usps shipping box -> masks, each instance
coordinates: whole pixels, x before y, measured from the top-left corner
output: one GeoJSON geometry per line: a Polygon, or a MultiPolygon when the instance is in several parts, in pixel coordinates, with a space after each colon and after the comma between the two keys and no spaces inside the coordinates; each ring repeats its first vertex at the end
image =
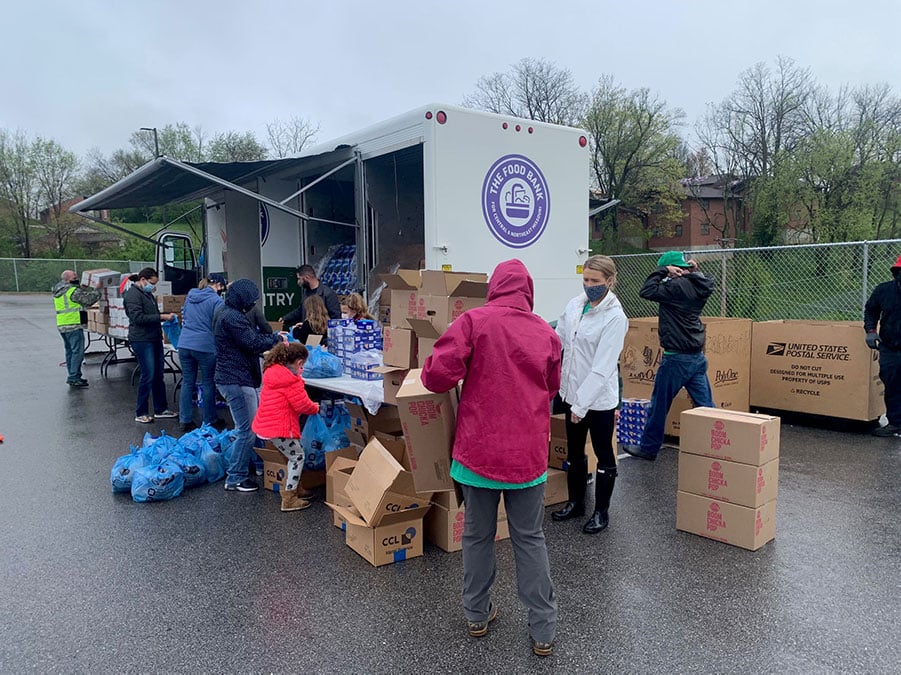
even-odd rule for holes
{"type": "Polygon", "coordinates": [[[780,417],[723,410],[712,408],[696,408],[682,413],[682,435],[680,439],[680,451],[742,463],[760,466],[778,458],[780,442],[780,417]]]}
{"type": "Polygon", "coordinates": [[[680,491],[677,494],[677,529],[711,539],[754,551],[775,538],[776,511],[777,500],[772,500],[755,509],[680,491]]]}
{"type": "Polygon", "coordinates": [[[760,466],[746,464],[692,454],[680,451],[678,463],[678,490],[752,508],[756,508],[777,498],[779,459],[774,459],[760,466]]]}
{"type": "MultiPolygon", "coordinates": [[[[717,407],[729,410],[748,411],[750,403],[751,337],[752,323],[750,319],[737,318],[701,317],[706,328],[705,355],[708,361],[708,374],[714,402],[717,407]]],[[[627,398],[650,399],[656,374],[663,356],[663,350],[659,343],[658,317],[631,318],[620,361],[623,384],[623,396],[627,398]]],[[[683,388],[674,401],[667,417],[665,434],[680,436],[680,413],[694,406],[692,402],[683,388]]]]}
{"type": "MultiPolygon", "coordinates": [[[[423,523],[426,539],[441,549],[448,552],[454,552],[462,550],[462,537],[464,529],[465,513],[465,507],[461,507],[450,509],[437,505],[433,505],[426,515],[423,523]]],[[[509,538],[509,528],[505,512],[499,509],[495,542],[509,538]]]]}
{"type": "Polygon", "coordinates": [[[793,411],[863,421],[877,420],[884,412],[884,386],[879,378],[878,352],[867,347],[864,338],[863,323],[859,321],[820,321],[780,320],[755,323],[753,327],[751,387],[751,404],[756,407],[793,411]]]}
{"type": "Polygon", "coordinates": [[[421,492],[453,491],[454,487],[450,474],[451,456],[455,430],[455,413],[453,401],[454,391],[437,394],[426,389],[421,382],[421,370],[417,369],[409,371],[397,393],[396,398],[413,479],[417,490],[421,492]]]}

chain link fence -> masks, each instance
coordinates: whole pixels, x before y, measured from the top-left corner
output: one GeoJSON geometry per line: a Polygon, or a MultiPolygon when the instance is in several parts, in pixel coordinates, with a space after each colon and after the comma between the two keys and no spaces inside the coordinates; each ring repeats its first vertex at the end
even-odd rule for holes
{"type": "MultiPolygon", "coordinates": [[[[685,252],[686,257],[696,260],[705,274],[716,279],[716,288],[705,309],[705,315],[753,319],[759,321],[783,319],[862,321],[864,304],[876,285],[891,278],[890,269],[901,253],[901,240],[811,245],[799,245],[758,248],[697,250],[685,252]]],[[[648,254],[614,255],[618,273],[616,293],[629,317],[657,316],[657,305],[639,298],[639,291],[648,274],[655,269],[660,252],[648,254]]]]}
{"type": "Polygon", "coordinates": [[[106,268],[123,272],[135,273],[145,267],[154,267],[154,262],[115,260],[0,258],[0,292],[33,292],[48,293],[60,279],[60,274],[67,269],[71,269],[80,275],[83,270],[106,268]]]}

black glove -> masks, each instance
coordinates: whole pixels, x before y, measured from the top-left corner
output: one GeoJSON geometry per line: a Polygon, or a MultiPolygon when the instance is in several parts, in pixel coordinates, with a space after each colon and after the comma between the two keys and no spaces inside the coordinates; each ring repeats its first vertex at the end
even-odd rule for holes
{"type": "Polygon", "coordinates": [[[874,349],[878,349],[881,341],[879,338],[878,333],[874,332],[868,332],[866,335],[866,342],[869,348],[874,349]]]}

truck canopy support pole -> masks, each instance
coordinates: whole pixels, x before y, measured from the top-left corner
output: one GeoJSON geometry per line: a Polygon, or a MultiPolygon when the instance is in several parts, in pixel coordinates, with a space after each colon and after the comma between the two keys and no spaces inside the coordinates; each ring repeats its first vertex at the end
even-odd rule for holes
{"type": "Polygon", "coordinates": [[[356,162],[358,158],[354,157],[340,164],[336,167],[321,176],[307,185],[301,188],[280,202],[281,204],[285,204],[294,198],[300,195],[309,189],[350,164],[356,162]]]}

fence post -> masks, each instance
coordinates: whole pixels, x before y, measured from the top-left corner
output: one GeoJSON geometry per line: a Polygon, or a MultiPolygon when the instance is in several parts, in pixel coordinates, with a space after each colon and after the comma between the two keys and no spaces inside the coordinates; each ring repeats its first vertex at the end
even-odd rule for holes
{"type": "Polygon", "coordinates": [[[727,265],[725,248],[722,252],[721,267],[721,317],[727,317],[727,286],[726,282],[727,276],[727,265]]]}
{"type": "Polygon", "coordinates": [[[16,260],[17,259],[13,258],[13,265],[14,275],[16,290],[17,293],[20,292],[19,287],[19,283],[18,279],[17,268],[16,260]]]}
{"type": "Polygon", "coordinates": [[[869,257],[869,241],[863,241],[863,268],[861,277],[862,279],[862,293],[861,318],[863,321],[865,312],[865,307],[868,297],[868,269],[869,265],[868,261],[869,257]]]}

